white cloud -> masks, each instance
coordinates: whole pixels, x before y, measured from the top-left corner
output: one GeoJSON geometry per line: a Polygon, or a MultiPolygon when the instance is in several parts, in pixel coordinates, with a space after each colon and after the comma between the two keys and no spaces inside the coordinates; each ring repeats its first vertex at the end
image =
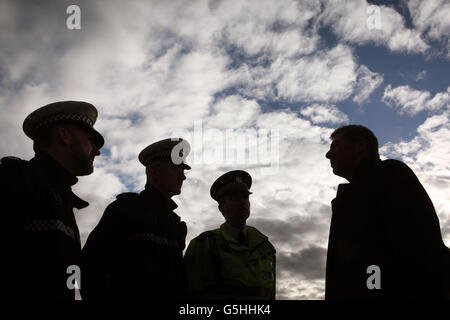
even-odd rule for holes
{"type": "Polygon", "coordinates": [[[412,116],[416,114],[425,108],[425,103],[429,100],[430,94],[428,91],[421,91],[413,89],[408,86],[400,86],[393,89],[391,85],[388,85],[385,89],[382,101],[392,107],[395,107],[399,109],[400,114],[406,113],[412,116]]]}
{"type": "Polygon", "coordinates": [[[325,52],[317,52],[313,57],[297,60],[287,60],[277,59],[270,68],[279,77],[270,79],[276,84],[279,96],[289,100],[298,101],[309,101],[332,102],[343,100],[351,95],[356,78],[356,64],[353,58],[351,50],[345,46],[339,45],[329,51],[325,52]]]}
{"type": "Polygon", "coordinates": [[[371,5],[364,0],[355,0],[341,1],[325,0],[325,9],[321,17],[324,24],[330,27],[331,31],[338,35],[342,39],[351,43],[358,44],[367,44],[371,43],[379,45],[385,45],[391,50],[396,51],[417,52],[424,53],[429,47],[421,38],[420,33],[414,30],[406,29],[403,17],[392,8],[385,6],[377,6],[377,13],[367,10],[371,5]],[[375,27],[369,29],[368,22],[375,18],[373,15],[378,14],[378,9],[380,22],[379,28],[375,27]]]}
{"type": "Polygon", "coordinates": [[[359,104],[367,100],[373,91],[380,86],[384,79],[383,76],[375,72],[370,71],[366,66],[362,65],[357,70],[358,75],[357,84],[355,88],[355,95],[353,101],[359,104]]]}
{"type": "Polygon", "coordinates": [[[87,201],[91,204],[87,208],[80,210],[75,210],[75,215],[80,231],[82,244],[84,245],[89,231],[93,229],[100,219],[105,208],[108,203],[112,202],[114,196],[122,192],[126,191],[126,187],[118,178],[114,172],[109,172],[107,163],[100,164],[97,162],[101,162],[98,157],[95,161],[95,166],[94,173],[89,176],[79,178],[79,182],[73,187],[73,192],[86,201],[87,201]]]}
{"type": "Polygon", "coordinates": [[[414,26],[428,38],[432,40],[441,42],[447,45],[447,57],[450,57],[450,18],[450,3],[445,0],[429,0],[425,1],[415,0],[411,0],[406,2],[409,9],[414,26]]]}
{"type": "Polygon", "coordinates": [[[324,300],[324,289],[325,285],[324,280],[309,280],[303,281],[299,283],[296,279],[292,278],[286,278],[285,281],[280,289],[276,298],[279,300],[289,300],[293,299],[298,300],[324,300]]]}
{"type": "Polygon", "coordinates": [[[290,101],[319,102],[334,102],[343,100],[351,96],[356,80],[356,65],[351,51],[347,46],[338,45],[330,50],[317,51],[315,55],[294,59],[278,56],[269,67],[258,66],[253,68],[246,65],[236,71],[236,84],[240,86],[237,91],[246,96],[258,99],[267,99],[274,100],[281,99],[290,101]]]}
{"type": "Polygon", "coordinates": [[[425,78],[427,74],[427,70],[423,70],[417,74],[415,81],[417,81],[421,80],[425,78]]]}
{"type": "Polygon", "coordinates": [[[330,105],[323,105],[315,104],[305,108],[300,111],[301,114],[311,119],[312,123],[316,124],[323,123],[330,123],[337,124],[350,121],[349,120],[348,116],[340,111],[336,106],[330,105]]]}
{"type": "Polygon", "coordinates": [[[435,95],[435,96],[426,103],[426,108],[429,110],[438,110],[444,106],[448,105],[450,102],[450,87],[448,87],[446,92],[440,92],[436,94],[435,95]]]}
{"type": "Polygon", "coordinates": [[[402,141],[398,143],[388,143],[380,149],[380,153],[386,156],[403,160],[416,174],[432,200],[440,220],[442,233],[448,247],[450,244],[450,150],[448,146],[450,143],[450,112],[448,108],[441,113],[430,117],[422,124],[418,127],[416,136],[411,141],[402,141]]]}
{"type": "Polygon", "coordinates": [[[318,38],[316,34],[306,31],[305,28],[320,11],[320,8],[316,5],[315,1],[290,1],[276,2],[269,0],[264,0],[260,1],[221,1],[220,5],[214,13],[214,17],[217,17],[223,24],[223,36],[225,40],[240,48],[243,48],[246,54],[253,55],[264,53],[271,55],[280,55],[289,57],[307,54],[312,52],[315,48],[317,44],[318,38]]]}
{"type": "Polygon", "coordinates": [[[423,110],[434,111],[441,109],[450,103],[450,86],[446,92],[437,93],[432,99],[430,92],[426,91],[415,90],[408,85],[401,86],[394,88],[389,84],[385,89],[382,101],[391,107],[397,108],[400,114],[406,114],[413,116],[423,110]]]}
{"type": "Polygon", "coordinates": [[[254,101],[247,100],[237,95],[231,95],[222,100],[218,101],[213,107],[213,111],[214,116],[208,121],[208,125],[219,129],[224,128],[235,129],[247,126],[251,126],[256,119],[256,117],[261,111],[259,105],[254,101]]]}

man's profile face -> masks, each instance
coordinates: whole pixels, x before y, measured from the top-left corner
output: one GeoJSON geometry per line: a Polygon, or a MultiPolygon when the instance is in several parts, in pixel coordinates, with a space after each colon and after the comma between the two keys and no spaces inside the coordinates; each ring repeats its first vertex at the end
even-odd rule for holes
{"type": "Polygon", "coordinates": [[[238,192],[240,193],[236,193],[224,195],[220,202],[219,208],[222,213],[227,221],[233,225],[240,225],[244,224],[249,217],[250,213],[250,208],[249,193],[238,192]]]}
{"type": "Polygon", "coordinates": [[[170,160],[166,161],[159,161],[156,165],[155,170],[157,173],[155,181],[158,185],[160,190],[167,196],[172,197],[172,196],[180,194],[183,182],[186,178],[185,171],[184,173],[185,168],[182,166],[173,164],[170,160]]]}
{"type": "Polygon", "coordinates": [[[339,134],[332,138],[332,142],[328,151],[325,156],[330,160],[330,164],[332,168],[335,175],[342,177],[348,180],[351,179],[355,171],[358,167],[362,159],[361,146],[360,142],[353,142],[346,138],[341,134],[339,134]]]}
{"type": "Polygon", "coordinates": [[[71,142],[69,145],[69,150],[73,159],[74,169],[76,172],[76,176],[88,175],[92,173],[94,169],[93,163],[96,156],[100,155],[100,151],[93,142],[94,141],[93,137],[90,132],[80,127],[73,125],[71,125],[66,127],[69,131],[71,135],[71,142]]]}

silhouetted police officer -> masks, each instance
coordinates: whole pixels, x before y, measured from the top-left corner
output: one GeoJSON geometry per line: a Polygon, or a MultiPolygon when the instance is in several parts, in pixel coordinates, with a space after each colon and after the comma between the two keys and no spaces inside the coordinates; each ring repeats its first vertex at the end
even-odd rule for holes
{"type": "Polygon", "coordinates": [[[331,134],[332,143],[326,155],[335,174],[346,179],[350,182],[339,185],[336,197],[332,202],[332,216],[328,246],[326,276],[326,299],[389,299],[446,298],[445,280],[445,260],[448,255],[448,250],[443,243],[440,231],[439,221],[432,203],[425,190],[411,169],[402,162],[390,159],[381,161],[378,152],[378,142],[375,136],[368,128],[358,125],[348,125],[337,129],[331,134]]]}
{"type": "Polygon", "coordinates": [[[82,209],[89,204],[76,196],[70,188],[78,181],[76,177],[93,173],[93,162],[104,142],[103,137],[93,127],[97,117],[97,109],[90,103],[74,101],[63,101],[46,105],[34,111],[24,120],[23,127],[24,133],[34,141],[35,157],[28,161],[10,157],[2,158],[0,168],[0,193],[2,208],[2,230],[1,253],[2,257],[1,268],[2,283],[1,290],[6,297],[15,298],[35,298],[74,299],[74,290],[66,285],[69,276],[68,267],[78,265],[81,251],[79,232],[72,208],[82,209]]]}
{"type": "Polygon", "coordinates": [[[275,299],[275,269],[276,261],[275,250],[268,238],[255,228],[245,225],[250,213],[249,190],[252,183],[252,178],[246,171],[236,170],[224,174],[213,183],[210,191],[211,197],[219,203],[219,208],[226,221],[219,229],[204,232],[191,241],[185,253],[185,264],[187,273],[188,287],[192,297],[200,299],[275,299]]]}
{"type": "Polygon", "coordinates": [[[152,144],[139,153],[139,161],[146,167],[147,183],[144,190],[140,194],[132,193],[125,193],[118,195],[116,200],[107,207],[99,223],[89,236],[82,253],[82,285],[81,292],[83,299],[114,298],[141,298],[164,299],[184,297],[186,289],[186,281],[182,253],[185,247],[186,225],[173,211],[177,206],[171,197],[180,193],[185,176],[184,171],[191,167],[183,162],[191,149],[187,141],[180,139],[166,139],[152,144]]]}

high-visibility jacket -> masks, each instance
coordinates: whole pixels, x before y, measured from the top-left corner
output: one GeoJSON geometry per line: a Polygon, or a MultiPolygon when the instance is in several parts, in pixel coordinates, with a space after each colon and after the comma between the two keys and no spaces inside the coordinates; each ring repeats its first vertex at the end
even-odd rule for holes
{"type": "Polygon", "coordinates": [[[193,298],[202,299],[275,299],[276,269],[276,253],[275,249],[266,236],[255,228],[246,225],[247,239],[247,244],[241,243],[229,233],[224,224],[218,229],[204,232],[190,242],[184,257],[189,290],[193,298]]]}

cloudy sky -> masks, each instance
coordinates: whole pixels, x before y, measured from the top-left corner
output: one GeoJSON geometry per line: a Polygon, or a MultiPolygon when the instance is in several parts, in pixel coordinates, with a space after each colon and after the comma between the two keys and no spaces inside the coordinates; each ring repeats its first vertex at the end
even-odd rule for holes
{"type": "Polygon", "coordinates": [[[324,295],[325,260],[331,211],[330,203],[342,178],[334,177],[324,156],[329,146],[329,136],[333,129],[343,124],[356,123],[368,126],[378,136],[383,157],[401,159],[413,169],[429,193],[438,214],[446,244],[450,246],[450,39],[450,3],[445,0],[410,1],[320,0],[254,0],[126,1],[70,1],[0,1],[0,133],[0,156],[13,155],[26,159],[32,158],[32,143],[21,130],[23,119],[37,107],[59,100],[84,100],[95,104],[100,112],[97,127],[106,140],[93,175],[81,178],[74,190],[91,204],[76,214],[84,241],[100,218],[105,207],[122,191],[140,191],[145,183],[144,170],[136,156],[145,146],[162,138],[182,136],[191,142],[193,150],[188,160],[192,166],[181,195],[173,199],[180,205],[176,212],[188,223],[188,241],[203,231],[217,227],[223,220],[214,201],[209,196],[209,187],[218,176],[231,169],[246,169],[253,176],[252,215],[248,222],[268,235],[278,251],[277,294],[278,299],[321,299],[324,295]],[[75,20],[74,11],[65,11],[72,3],[80,7],[80,20],[75,20]]]}

